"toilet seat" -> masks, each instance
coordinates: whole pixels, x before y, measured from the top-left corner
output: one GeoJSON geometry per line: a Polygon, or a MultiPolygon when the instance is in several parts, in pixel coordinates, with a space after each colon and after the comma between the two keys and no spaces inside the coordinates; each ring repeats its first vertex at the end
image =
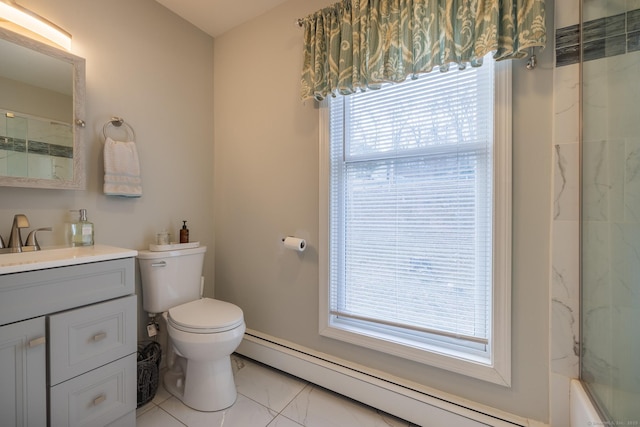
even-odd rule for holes
{"type": "Polygon", "coordinates": [[[168,322],[172,327],[185,332],[204,334],[218,333],[228,331],[241,326],[244,322],[242,309],[233,304],[209,298],[202,298],[202,299],[191,301],[169,309],[168,314],[168,322]]]}

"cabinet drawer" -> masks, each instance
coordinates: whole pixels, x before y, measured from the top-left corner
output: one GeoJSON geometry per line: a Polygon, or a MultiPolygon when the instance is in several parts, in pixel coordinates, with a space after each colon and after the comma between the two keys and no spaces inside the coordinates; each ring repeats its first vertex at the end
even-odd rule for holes
{"type": "Polygon", "coordinates": [[[134,293],[134,258],[122,259],[18,273],[0,275],[0,298],[2,310],[0,310],[0,324],[5,324],[58,312],[93,303],[129,295],[134,293]]]}
{"type": "Polygon", "coordinates": [[[123,358],[52,387],[50,391],[50,425],[59,427],[72,426],[105,426],[128,414],[136,408],[137,395],[136,390],[136,355],[132,354],[123,358]]]}
{"type": "Polygon", "coordinates": [[[56,314],[49,316],[49,384],[54,385],[96,368],[117,359],[136,352],[136,295],[126,297],[56,314]]]}

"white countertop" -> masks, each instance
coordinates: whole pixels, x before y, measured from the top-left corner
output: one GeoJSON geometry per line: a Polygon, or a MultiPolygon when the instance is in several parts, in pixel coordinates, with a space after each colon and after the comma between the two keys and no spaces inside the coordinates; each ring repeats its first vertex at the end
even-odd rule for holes
{"type": "Polygon", "coordinates": [[[133,257],[137,256],[137,251],[133,250],[103,245],[93,245],[95,246],[73,247],[45,247],[39,251],[18,253],[0,254],[0,275],[14,273],[51,268],[75,265],[117,259],[133,257]]]}

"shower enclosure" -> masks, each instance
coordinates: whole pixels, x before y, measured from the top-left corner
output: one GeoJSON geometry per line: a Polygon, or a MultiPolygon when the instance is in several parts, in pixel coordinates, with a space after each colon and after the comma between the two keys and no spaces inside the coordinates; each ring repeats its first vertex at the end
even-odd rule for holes
{"type": "Polygon", "coordinates": [[[73,180],[73,130],[71,124],[14,112],[0,108],[0,176],[10,177],[73,180]]]}
{"type": "Polygon", "coordinates": [[[582,67],[581,228],[581,378],[607,425],[640,426],[640,0],[582,0],[582,67]]]}

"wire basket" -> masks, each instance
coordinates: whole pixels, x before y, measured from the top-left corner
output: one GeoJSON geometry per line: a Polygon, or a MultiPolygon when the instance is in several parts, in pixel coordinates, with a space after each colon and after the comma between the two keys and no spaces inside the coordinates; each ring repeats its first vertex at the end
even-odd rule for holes
{"type": "Polygon", "coordinates": [[[138,343],[137,362],[137,408],[141,407],[153,399],[157,391],[159,383],[159,367],[161,356],[161,347],[156,341],[146,341],[138,343]]]}

